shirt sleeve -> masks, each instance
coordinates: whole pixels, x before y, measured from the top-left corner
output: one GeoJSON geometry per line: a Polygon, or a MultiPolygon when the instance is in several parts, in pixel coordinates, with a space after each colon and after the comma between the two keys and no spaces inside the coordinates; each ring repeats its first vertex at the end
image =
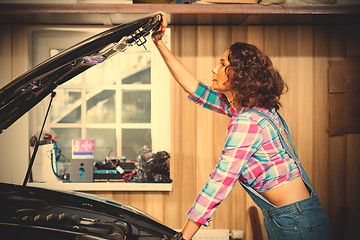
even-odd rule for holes
{"type": "Polygon", "coordinates": [[[253,121],[246,117],[238,117],[234,123],[229,125],[228,130],[227,137],[224,149],[218,162],[214,169],[210,174],[207,182],[196,199],[193,205],[188,212],[187,215],[191,220],[205,226],[209,226],[211,221],[211,217],[219,205],[231,192],[247,160],[260,148],[262,140],[259,126],[253,121]]]}
{"type": "Polygon", "coordinates": [[[212,89],[204,84],[200,82],[197,89],[193,95],[189,95],[189,99],[194,102],[204,107],[204,108],[212,110],[219,113],[224,114],[230,117],[234,116],[230,109],[231,107],[221,98],[222,94],[212,89]]]}

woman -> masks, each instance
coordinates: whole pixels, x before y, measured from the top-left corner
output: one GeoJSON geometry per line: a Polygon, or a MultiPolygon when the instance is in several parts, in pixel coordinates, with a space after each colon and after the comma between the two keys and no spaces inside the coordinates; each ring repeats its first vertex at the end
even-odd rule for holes
{"type": "Polygon", "coordinates": [[[278,72],[274,69],[271,60],[254,46],[246,43],[235,43],[227,50],[221,58],[218,65],[213,69],[213,82],[211,88],[198,81],[176,58],[166,46],[162,40],[167,26],[166,15],[160,12],[163,18],[162,26],[152,36],[154,42],[174,78],[188,94],[191,100],[207,108],[231,117],[227,132],[226,142],[216,167],[210,175],[206,184],[187,213],[188,219],[177,239],[191,239],[202,225],[208,226],[212,215],[218,206],[228,195],[237,181],[241,184],[261,209],[264,216],[264,223],[269,239],[330,239],[331,228],[329,218],[322,208],[317,196],[299,160],[288,129],[285,122],[277,111],[280,107],[279,99],[286,86],[278,72]],[[287,136],[293,151],[286,143],[283,134],[287,136]]]}

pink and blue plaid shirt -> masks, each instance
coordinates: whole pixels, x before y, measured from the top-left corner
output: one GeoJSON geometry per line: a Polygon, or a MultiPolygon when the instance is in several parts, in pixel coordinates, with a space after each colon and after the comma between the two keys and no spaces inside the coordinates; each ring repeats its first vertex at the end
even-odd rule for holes
{"type": "MultiPolygon", "coordinates": [[[[282,146],[278,135],[276,131],[266,119],[257,114],[246,112],[249,108],[242,108],[236,111],[221,99],[221,94],[215,91],[200,82],[195,94],[189,96],[190,99],[206,108],[231,117],[227,130],[225,145],[218,162],[214,169],[209,176],[208,180],[189,211],[186,215],[193,221],[203,225],[208,226],[211,221],[211,217],[214,212],[222,201],[229,195],[237,180],[242,182],[259,192],[265,191],[277,186],[281,183],[289,181],[301,175],[295,163],[288,155],[282,146]]],[[[276,114],[265,109],[259,108],[258,109],[266,112],[275,122],[279,126],[281,126],[276,114]]]]}

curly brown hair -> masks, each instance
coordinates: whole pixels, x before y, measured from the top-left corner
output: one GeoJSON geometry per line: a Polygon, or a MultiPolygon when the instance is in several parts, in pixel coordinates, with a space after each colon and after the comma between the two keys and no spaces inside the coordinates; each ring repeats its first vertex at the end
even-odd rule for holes
{"type": "Polygon", "coordinates": [[[240,107],[261,107],[270,110],[274,108],[278,110],[281,105],[279,101],[282,93],[288,90],[287,86],[278,72],[274,67],[269,57],[264,54],[256,47],[250,44],[239,42],[232,44],[229,50],[228,60],[231,64],[225,68],[226,73],[230,81],[231,89],[234,95],[234,103],[240,107]]]}

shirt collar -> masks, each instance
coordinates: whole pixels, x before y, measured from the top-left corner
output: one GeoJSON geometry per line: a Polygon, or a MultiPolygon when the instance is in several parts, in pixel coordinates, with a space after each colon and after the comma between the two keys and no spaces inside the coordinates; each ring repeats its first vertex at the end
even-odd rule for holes
{"type": "MultiPolygon", "coordinates": [[[[232,114],[233,112],[233,116],[237,117],[238,116],[245,112],[246,111],[250,109],[249,107],[240,107],[240,108],[236,110],[231,107],[229,108],[231,109],[229,109],[232,114]]],[[[269,114],[271,112],[275,112],[275,109],[274,109],[271,111],[268,110],[263,108],[257,107],[254,108],[260,110],[267,112],[269,114]]]]}

